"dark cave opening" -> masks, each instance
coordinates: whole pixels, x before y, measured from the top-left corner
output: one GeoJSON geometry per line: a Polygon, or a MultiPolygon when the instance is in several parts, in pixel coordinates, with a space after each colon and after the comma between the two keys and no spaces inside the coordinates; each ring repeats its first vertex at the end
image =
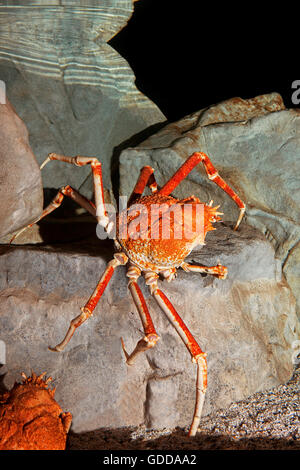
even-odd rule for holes
{"type": "Polygon", "coordinates": [[[206,6],[205,13],[199,14],[194,2],[188,2],[184,10],[181,3],[168,0],[140,0],[135,2],[134,13],[126,26],[108,43],[127,60],[136,75],[136,87],[155,103],[171,122],[208,106],[233,97],[250,98],[275,91],[281,94],[286,107],[293,107],[297,104],[292,102],[292,79],[285,78],[279,68],[280,56],[276,43],[276,34],[272,30],[272,36],[268,36],[269,27],[264,24],[264,28],[260,28],[262,17],[259,24],[251,15],[239,20],[223,7],[212,5],[206,6]],[[223,23],[219,25],[220,17],[223,23]],[[252,38],[255,31],[255,40],[252,38]]]}

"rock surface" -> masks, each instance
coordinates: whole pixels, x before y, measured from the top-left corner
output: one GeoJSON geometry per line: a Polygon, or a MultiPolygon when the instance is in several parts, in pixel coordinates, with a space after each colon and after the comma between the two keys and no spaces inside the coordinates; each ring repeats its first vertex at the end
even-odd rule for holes
{"type": "Polygon", "coordinates": [[[176,451],[180,450],[185,451],[191,450],[195,451],[208,450],[300,450],[299,407],[299,389],[300,369],[298,368],[291,380],[287,383],[263,392],[259,392],[244,400],[232,404],[226,410],[222,409],[205,417],[201,421],[199,432],[193,439],[187,436],[186,430],[181,428],[157,430],[147,430],[142,427],[111,430],[103,429],[82,433],[70,432],[67,449],[74,450],[139,450],[148,451],[148,455],[152,454],[153,450],[176,451]]]}
{"type": "MultiPolygon", "coordinates": [[[[265,234],[275,248],[276,256],[281,262],[284,274],[296,298],[300,313],[300,244],[300,214],[299,210],[300,200],[299,182],[300,166],[299,154],[300,148],[300,114],[298,109],[286,109],[279,94],[274,93],[247,100],[234,98],[200,111],[184,118],[178,122],[170,124],[135,148],[123,150],[120,159],[120,190],[122,194],[129,195],[139,174],[140,169],[144,164],[153,166],[157,182],[161,185],[169,179],[187,157],[195,151],[202,151],[208,154],[221,175],[236,191],[247,205],[245,221],[265,234]]],[[[193,194],[206,203],[212,198],[216,204],[220,204],[224,220],[233,221],[237,219],[238,209],[234,202],[218,187],[208,180],[204,168],[199,164],[178,187],[173,193],[179,197],[186,197],[193,194]]]]}
{"type": "MultiPolygon", "coordinates": [[[[98,157],[103,164],[104,186],[111,190],[111,167],[117,164],[119,149],[123,142],[152,125],[165,120],[164,116],[154,104],[136,89],[134,82],[135,77],[127,62],[107,43],[128,21],[133,11],[133,2],[129,0],[120,1],[115,0],[102,2],[90,1],[88,7],[85,1],[71,2],[57,1],[50,2],[27,2],[26,6],[20,5],[0,6],[0,79],[5,82],[8,97],[29,129],[31,146],[40,165],[49,153],[56,152],[71,155],[79,154],[98,157]]],[[[92,194],[92,184],[89,167],[80,168],[52,161],[43,171],[43,186],[49,188],[58,188],[66,184],[74,186],[89,198],[92,194]]]]}
{"type": "MultiPolygon", "coordinates": [[[[124,267],[118,268],[92,318],[79,328],[63,353],[52,353],[46,346],[57,344],[64,335],[71,319],[78,315],[80,307],[85,304],[112,253],[110,241],[102,244],[91,243],[87,246],[80,244],[52,247],[1,247],[0,266],[0,339],[6,343],[7,358],[1,372],[4,386],[10,389],[22,369],[28,374],[33,368],[38,374],[47,369],[57,387],[56,397],[63,409],[69,410],[73,416],[73,432],[83,432],[104,427],[114,428],[143,425],[153,428],[182,426],[190,424],[194,405],[195,369],[183,344],[146,289],[140,284],[152,313],[154,323],[161,338],[156,347],[138,358],[134,367],[126,366],[120,340],[121,336],[130,352],[142,335],[140,320],[128,291],[124,267]]],[[[299,338],[299,326],[295,312],[295,302],[290,290],[281,274],[281,265],[275,260],[273,248],[260,232],[244,224],[239,232],[233,232],[228,226],[220,225],[217,231],[209,233],[206,246],[200,252],[194,251],[189,260],[213,266],[219,261],[228,266],[228,279],[222,280],[181,271],[172,283],[161,282],[161,287],[170,298],[202,348],[208,353],[209,383],[204,409],[204,415],[225,407],[258,391],[270,388],[287,381],[293,373],[293,345],[299,338]]]]}
{"type": "Polygon", "coordinates": [[[40,172],[36,159],[29,145],[28,132],[26,126],[16,113],[12,105],[6,99],[6,104],[0,104],[0,236],[3,236],[28,224],[41,214],[43,203],[43,197],[42,184],[40,172]]]}

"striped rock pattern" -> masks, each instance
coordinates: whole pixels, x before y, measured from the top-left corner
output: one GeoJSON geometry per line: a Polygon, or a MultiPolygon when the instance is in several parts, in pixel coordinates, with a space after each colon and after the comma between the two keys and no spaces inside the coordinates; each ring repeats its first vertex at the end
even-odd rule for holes
{"type": "MultiPolygon", "coordinates": [[[[50,151],[72,155],[78,154],[97,157],[102,161],[105,186],[111,188],[111,163],[117,162],[119,148],[125,141],[148,127],[166,119],[154,104],[138,91],[134,84],[135,76],[127,63],[107,42],[125,26],[133,11],[133,0],[117,1],[109,0],[102,2],[90,1],[88,8],[84,2],[56,1],[50,2],[32,1],[23,6],[16,2],[9,6],[0,5],[0,79],[5,82],[8,97],[27,126],[30,134],[30,143],[39,163],[43,161],[50,151]]],[[[58,188],[66,183],[81,190],[86,196],[91,197],[92,187],[89,168],[79,169],[65,165],[50,164],[43,172],[43,186],[49,188],[58,188]]]]}

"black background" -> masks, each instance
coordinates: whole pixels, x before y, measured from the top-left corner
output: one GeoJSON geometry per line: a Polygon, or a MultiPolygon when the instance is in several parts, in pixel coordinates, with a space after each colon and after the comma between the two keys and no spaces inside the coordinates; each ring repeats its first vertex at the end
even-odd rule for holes
{"type": "Polygon", "coordinates": [[[295,43],[289,35],[292,30],[291,19],[296,13],[289,11],[289,24],[285,26],[284,13],[269,5],[263,12],[263,4],[257,5],[252,3],[236,2],[233,12],[229,10],[228,2],[218,4],[200,1],[140,0],[135,3],[134,12],[126,27],[111,40],[110,44],[128,61],[136,76],[136,86],[159,107],[169,120],[176,120],[211,104],[236,96],[247,98],[276,91],[281,94],[287,107],[294,107],[291,98],[293,91],[291,87],[292,82],[297,79],[297,54],[292,55],[292,63],[295,69],[290,79],[286,69],[287,55],[292,54],[295,43]]]}

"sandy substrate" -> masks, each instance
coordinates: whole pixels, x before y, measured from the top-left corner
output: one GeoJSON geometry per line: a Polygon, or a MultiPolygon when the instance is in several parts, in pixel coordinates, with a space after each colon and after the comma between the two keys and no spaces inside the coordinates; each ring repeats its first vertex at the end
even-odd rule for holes
{"type": "Polygon", "coordinates": [[[196,437],[190,438],[186,435],[187,429],[178,428],[174,430],[153,431],[140,428],[127,428],[115,430],[100,429],[82,434],[69,433],[67,449],[72,450],[300,450],[300,367],[298,366],[293,377],[288,383],[267,391],[255,394],[247,399],[231,405],[228,409],[219,411],[213,414],[203,417],[199,431],[196,437]]]}

